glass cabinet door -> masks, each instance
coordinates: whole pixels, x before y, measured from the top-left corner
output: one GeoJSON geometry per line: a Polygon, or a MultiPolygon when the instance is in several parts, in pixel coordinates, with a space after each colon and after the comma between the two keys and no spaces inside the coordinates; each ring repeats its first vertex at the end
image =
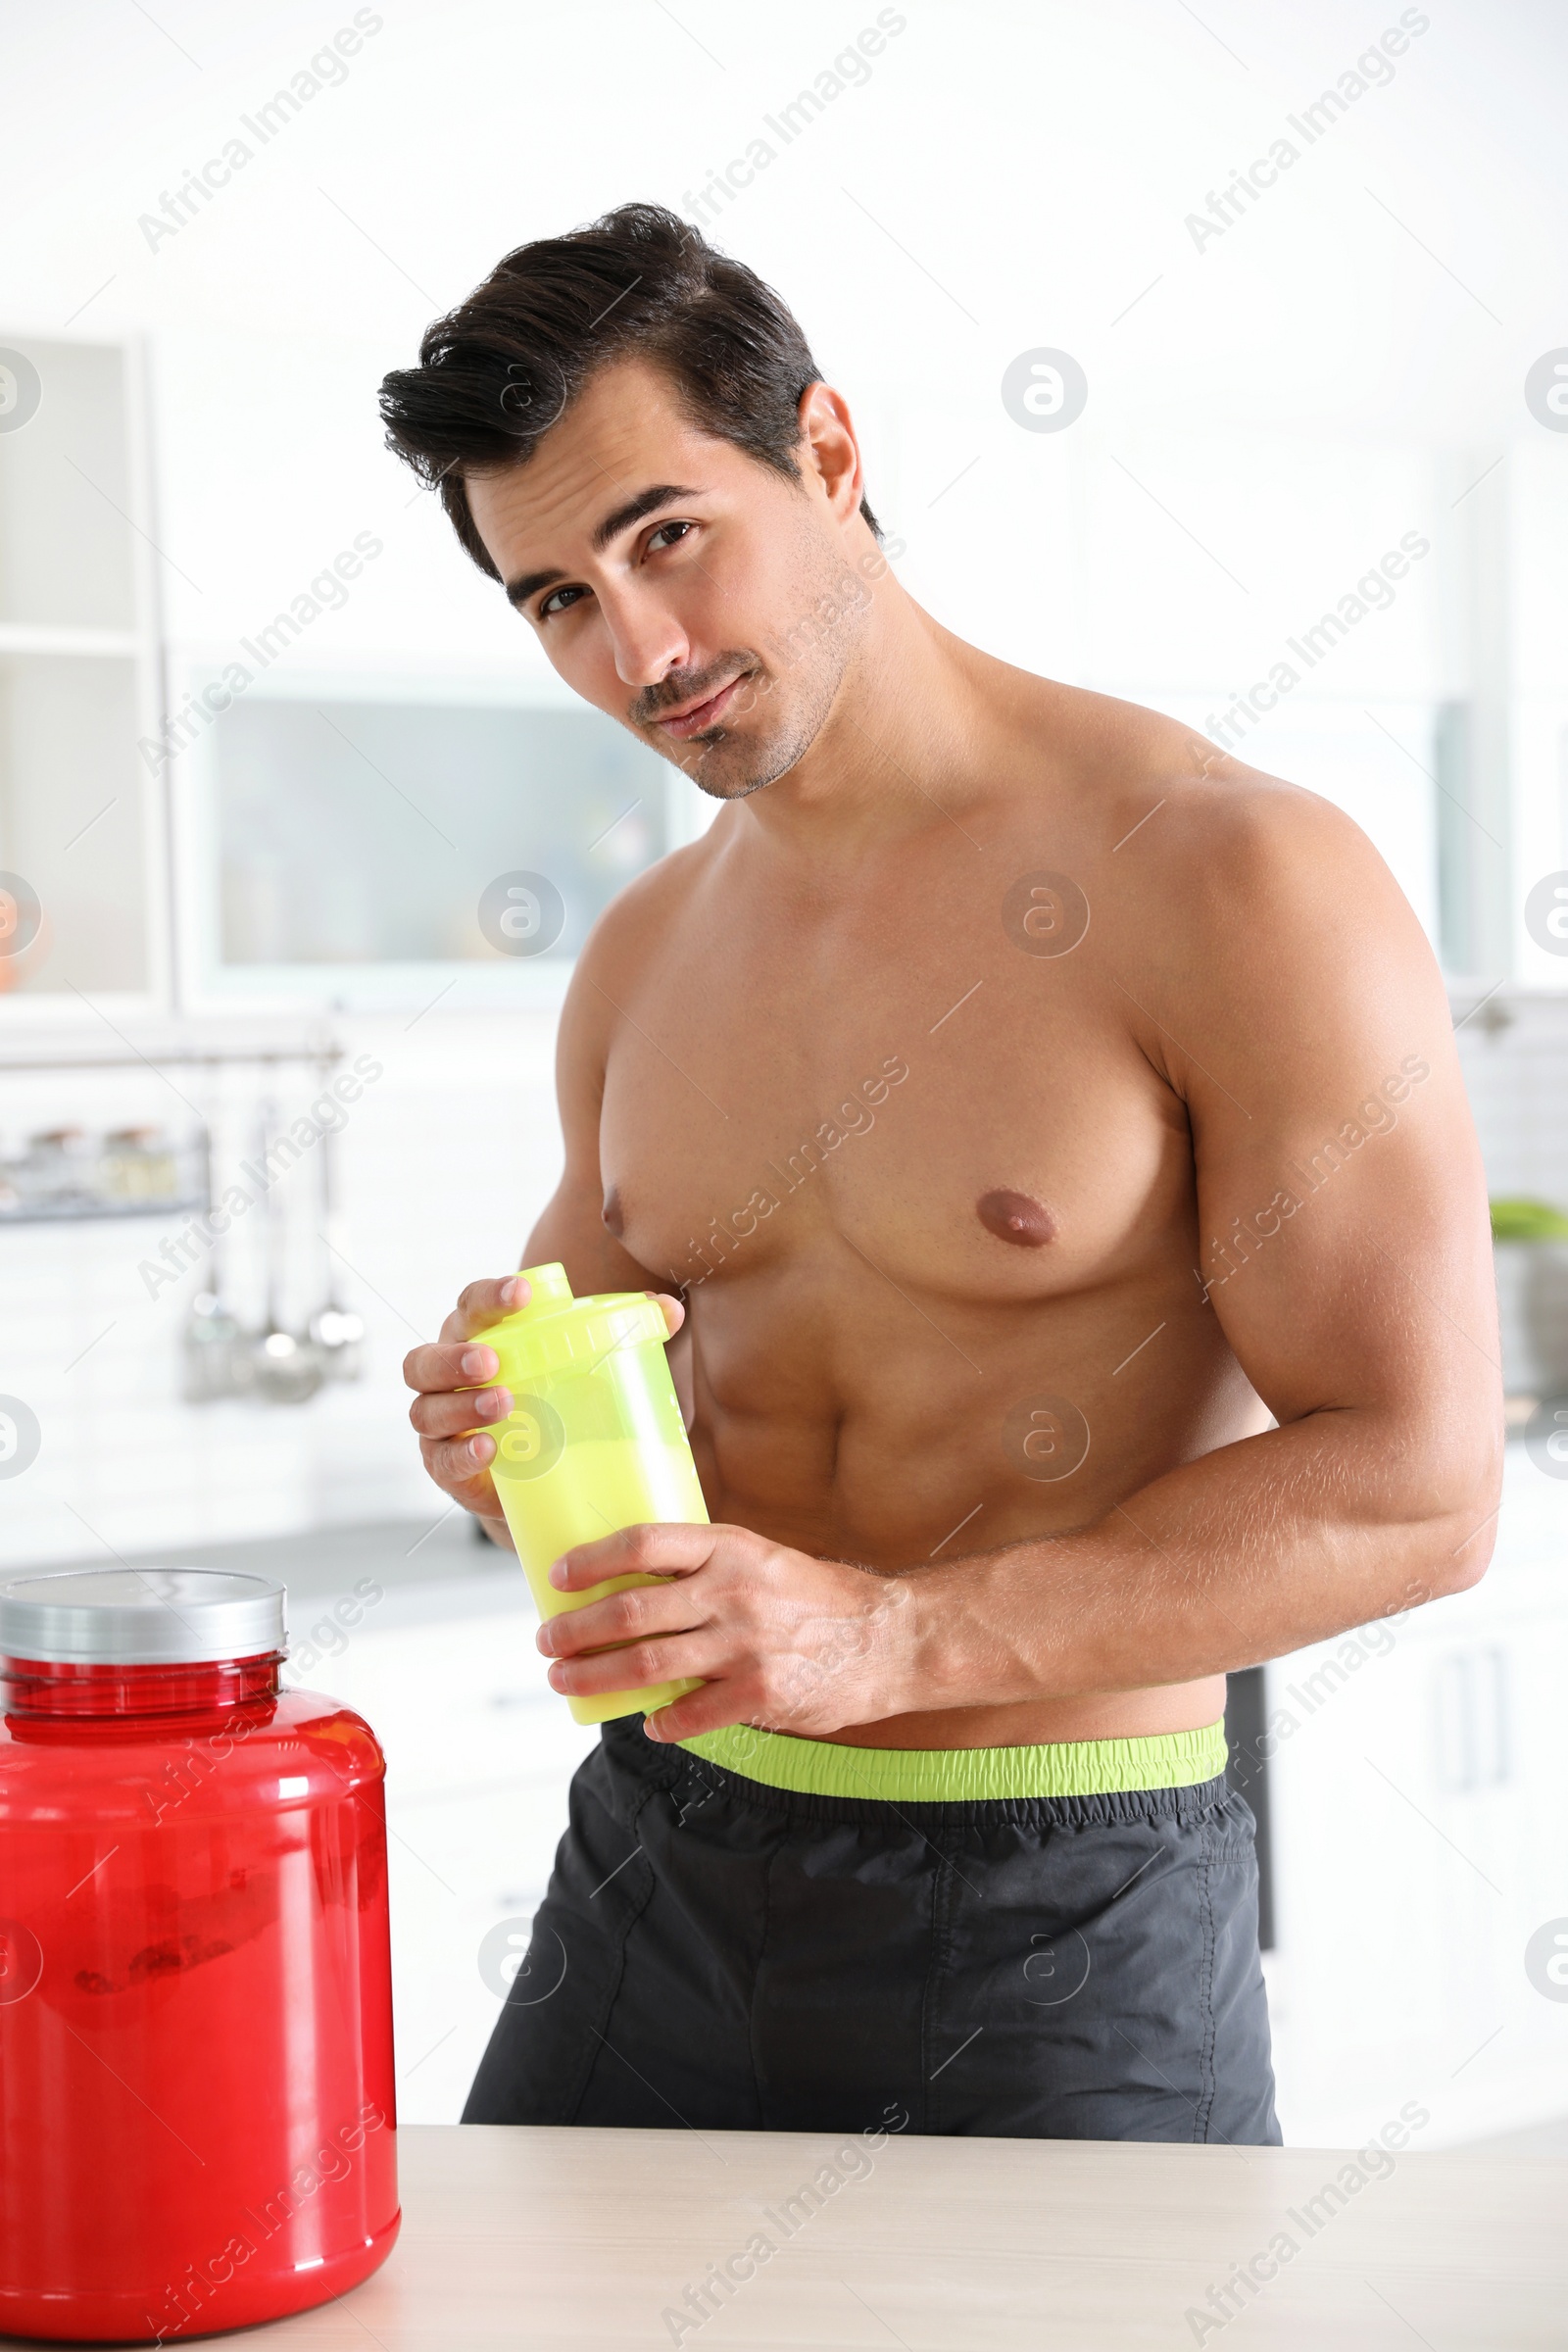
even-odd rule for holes
{"type": "Polygon", "coordinates": [[[161,790],[138,745],[156,734],[155,634],[139,422],[128,354],[120,347],[12,341],[0,329],[0,999],[26,999],[34,1011],[67,1006],[79,1015],[81,997],[140,998],[158,989],[164,964],[156,893],[160,868],[161,790]]]}

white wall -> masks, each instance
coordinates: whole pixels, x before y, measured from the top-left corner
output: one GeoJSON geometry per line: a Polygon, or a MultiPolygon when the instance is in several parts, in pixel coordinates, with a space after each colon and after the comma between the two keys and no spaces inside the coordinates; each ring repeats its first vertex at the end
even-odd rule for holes
{"type": "MultiPolygon", "coordinates": [[[[210,1260],[172,1286],[143,1275],[178,1223],[158,1219],[0,1229],[0,1293],[5,1298],[5,1389],[29,1402],[42,1427],[40,1454],[29,1472],[0,1488],[0,1563],[20,1563],[188,1545],[369,1519],[439,1514],[442,1504],[422,1475],[399,1367],[409,1347],[435,1333],[466,1281],[514,1267],[529,1225],[556,1184],[561,1156],[551,1083],[552,1020],[542,1015],[418,1021],[339,1022],[349,1062],[364,1054],[382,1069],[350,1110],[341,1137],[340,1278],[345,1301],[367,1321],[366,1377],[295,1406],[240,1401],[195,1406],[180,1402],[179,1329],[210,1260]]],[[[8,1079],[7,1139],[91,1110],[100,1119],[188,1121],[188,1107],[157,1077],[8,1079]]],[[[318,1301],[317,1160],[307,1154],[274,1188],[289,1226],[295,1275],[287,1304],[299,1320],[318,1301]]],[[[218,1103],[188,1069],[170,1075],[198,1110],[215,1110],[222,1148],[217,1173],[252,1148],[254,1108],[267,1089],[243,1070],[224,1077],[218,1103]]],[[[238,1305],[253,1319],[262,1305],[263,1210],[255,1207],[235,1229],[224,1274],[238,1305]]]]}
{"type": "MultiPolygon", "coordinates": [[[[913,5],[857,86],[786,146],[765,123],[878,14],[838,5],[740,14],[698,0],[675,19],[637,0],[578,12],[388,5],[345,74],[263,147],[241,125],[353,13],[284,6],[243,14],[192,0],[159,23],[96,0],[11,32],[14,205],[2,229],[9,331],[146,332],[156,397],[166,619],[176,645],[220,647],[268,616],[360,528],[377,531],[387,550],[304,660],[517,668],[538,657],[378,441],[376,380],[506,247],[638,193],[692,211],[706,175],[761,135],[777,155],[708,225],[784,289],[865,419],[876,498],[911,547],[906,575],[946,620],[1017,660],[1165,694],[1244,683],[1278,641],[1354,580],[1389,536],[1432,517],[1431,452],[1520,446],[1532,497],[1563,499],[1568,437],[1547,434],[1523,409],[1524,368],[1561,334],[1563,160],[1550,72],[1564,33],[1546,0],[1435,16],[1392,69],[1223,234],[1197,245],[1185,221],[1367,49],[1384,16],[1235,5],[1193,16],[1152,0],[1102,7],[913,5]],[[1081,430],[1025,435],[1001,408],[1000,374],[1017,351],[1046,342],[1077,354],[1092,387],[1081,430]],[[192,220],[147,244],[160,197],[238,132],[257,151],[192,220]]],[[[1330,695],[1429,693],[1443,684],[1427,616],[1430,571],[1336,663],[1330,695]]],[[[1568,594],[1549,523],[1542,523],[1537,639],[1568,594]]]]}

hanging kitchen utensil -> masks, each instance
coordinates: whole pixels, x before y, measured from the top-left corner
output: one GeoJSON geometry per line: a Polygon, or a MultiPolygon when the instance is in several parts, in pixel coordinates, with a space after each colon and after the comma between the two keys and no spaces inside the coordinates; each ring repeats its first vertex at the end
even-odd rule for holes
{"type": "MultiPolygon", "coordinates": [[[[238,1360],[245,1337],[227,1304],[223,1289],[223,1243],[220,1236],[213,1242],[205,1281],[188,1307],[180,1335],[182,1394],[186,1401],[201,1403],[230,1397],[237,1392],[238,1360]]],[[[210,1217],[213,1201],[213,1145],[211,1124],[204,1118],[198,1131],[197,1152],[200,1183],[210,1217]]]]}
{"type": "MultiPolygon", "coordinates": [[[[276,1180],[268,1182],[263,1195],[264,1237],[266,1259],[266,1309],[263,1328],[252,1341],[247,1351],[251,1387],[267,1401],[302,1404],[322,1385],[323,1363],[314,1345],[287,1330],[281,1318],[287,1234],[285,1209],[276,1197],[276,1180]]],[[[269,1175],[268,1157],[276,1118],[275,1104],[266,1100],[261,1106],[261,1131],[255,1164],[269,1175]]]]}
{"type": "MultiPolygon", "coordinates": [[[[333,1253],[337,1223],[337,1132],[326,1127],[317,1148],[318,1218],[323,1302],[312,1316],[308,1329],[328,1382],[347,1382],[359,1378],[363,1369],[364,1319],[341,1304],[333,1253]]],[[[323,1060],[319,1069],[324,1096],[331,1065],[323,1060]]]]}

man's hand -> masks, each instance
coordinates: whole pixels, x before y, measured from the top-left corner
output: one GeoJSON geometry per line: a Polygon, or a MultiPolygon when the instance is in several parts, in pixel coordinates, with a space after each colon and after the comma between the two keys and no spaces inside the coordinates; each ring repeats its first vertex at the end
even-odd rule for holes
{"type": "MultiPolygon", "coordinates": [[[[479,1386],[495,1382],[501,1364],[494,1348],[470,1343],[473,1335],[528,1303],[530,1285],[519,1275],[470,1283],[442,1326],[439,1342],[413,1348],[403,1363],[406,1384],[417,1393],[409,1417],[419,1438],[424,1464],[435,1485],[482,1521],[498,1544],[511,1544],[491,1473],[497,1446],[482,1426],[504,1419],[513,1409],[512,1393],[503,1385],[479,1386]]],[[[648,1293],[659,1298],[670,1337],[681,1327],[685,1310],[674,1297],[648,1293]]]]}
{"type": "Polygon", "coordinates": [[[572,1592],[635,1571],[670,1578],[667,1584],[635,1588],[551,1619],[537,1633],[537,1647],[553,1660],[549,1683],[565,1695],[585,1695],[698,1676],[705,1686],[647,1718],[648,1736],[668,1742],[740,1722],[809,1737],[902,1713],[921,1704],[915,1671],[915,1618],[906,1582],[842,1563],[819,1560],[735,1526],[658,1523],[637,1525],[568,1551],[551,1570],[551,1583],[572,1592]]]}

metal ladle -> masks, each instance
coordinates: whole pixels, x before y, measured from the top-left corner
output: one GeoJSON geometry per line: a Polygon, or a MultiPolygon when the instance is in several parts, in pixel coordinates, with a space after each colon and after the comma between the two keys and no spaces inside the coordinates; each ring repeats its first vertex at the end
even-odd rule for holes
{"type": "MultiPolygon", "coordinates": [[[[181,1332],[182,1389],[187,1402],[209,1402],[234,1396],[244,1336],[224,1298],[223,1240],[215,1236],[211,1250],[208,1280],[190,1302],[181,1332]]],[[[199,1134],[202,1186],[210,1214],[213,1199],[213,1150],[211,1121],[204,1118],[199,1134]]]]}
{"type": "MultiPolygon", "coordinates": [[[[286,1228],[274,1197],[274,1182],[268,1182],[263,1200],[266,1260],[266,1311],[263,1330],[252,1339],[248,1354],[251,1387],[256,1394],[274,1403],[303,1403],[321,1387],[325,1369],[316,1346],[288,1331],[282,1323],[283,1253],[286,1244],[286,1228]]],[[[266,1171],[276,1106],[270,1102],[263,1103],[256,1165],[266,1171]]]]}
{"type": "MultiPolygon", "coordinates": [[[[362,1317],[340,1304],[331,1243],[337,1219],[336,1131],[329,1127],[323,1131],[318,1149],[318,1236],[321,1247],[324,1300],[312,1316],[307,1330],[328,1382],[346,1382],[360,1377],[365,1327],[362,1317]]],[[[322,1063],[321,1074],[324,1082],[329,1065],[322,1063]]]]}

